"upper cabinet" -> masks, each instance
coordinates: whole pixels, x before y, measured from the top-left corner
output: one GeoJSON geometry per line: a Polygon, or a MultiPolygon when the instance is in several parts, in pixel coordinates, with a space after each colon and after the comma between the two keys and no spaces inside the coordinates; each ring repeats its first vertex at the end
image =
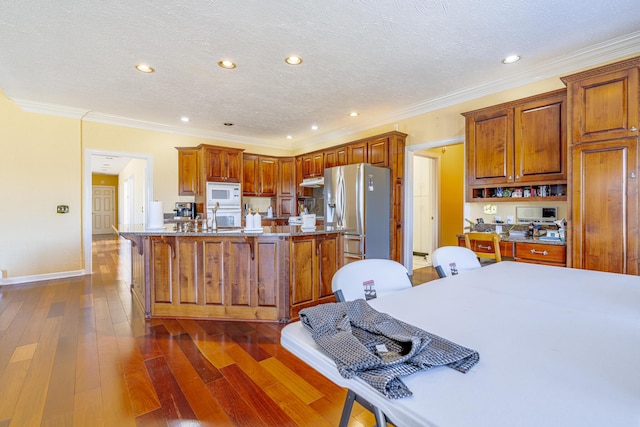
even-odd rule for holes
{"type": "Polygon", "coordinates": [[[195,148],[185,147],[187,148],[178,147],[178,194],[181,196],[194,196],[198,194],[199,188],[200,169],[199,150],[195,148]]]}
{"type": "Polygon", "coordinates": [[[242,154],[243,150],[218,147],[215,146],[201,145],[203,151],[204,163],[204,168],[206,181],[221,182],[219,181],[235,182],[239,183],[242,179],[242,154]]]}
{"type": "Polygon", "coordinates": [[[318,177],[323,176],[324,172],[324,152],[314,152],[302,156],[302,174],[303,178],[318,177]]]}
{"type": "Polygon", "coordinates": [[[243,157],[243,196],[275,197],[277,193],[278,158],[275,158],[246,154],[243,157]]]}
{"type": "Polygon", "coordinates": [[[468,190],[467,194],[468,200],[495,196],[495,189],[505,187],[528,187],[536,185],[553,185],[557,192],[555,196],[566,197],[567,161],[566,134],[566,90],[559,90],[466,113],[466,147],[468,190]]]}
{"type": "Polygon", "coordinates": [[[584,77],[577,81],[570,81],[570,77],[562,78],[568,85],[568,90],[573,101],[570,109],[571,119],[571,144],[577,144],[638,136],[638,124],[639,120],[637,99],[638,95],[638,68],[634,67],[615,71],[609,66],[612,71],[604,74],[591,70],[584,73],[584,77]]]}
{"type": "Polygon", "coordinates": [[[640,98],[638,90],[639,83],[640,56],[561,78],[567,84],[570,121],[570,153],[571,157],[568,247],[570,254],[570,267],[636,275],[640,274],[640,198],[638,180],[639,154],[638,137],[640,98]]]}

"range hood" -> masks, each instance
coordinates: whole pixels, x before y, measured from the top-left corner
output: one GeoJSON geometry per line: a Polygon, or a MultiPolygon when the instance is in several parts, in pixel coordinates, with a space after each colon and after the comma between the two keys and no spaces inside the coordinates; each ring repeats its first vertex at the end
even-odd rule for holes
{"type": "Polygon", "coordinates": [[[299,185],[302,187],[318,188],[324,186],[324,177],[312,177],[314,178],[309,178],[303,179],[302,183],[299,185]]]}

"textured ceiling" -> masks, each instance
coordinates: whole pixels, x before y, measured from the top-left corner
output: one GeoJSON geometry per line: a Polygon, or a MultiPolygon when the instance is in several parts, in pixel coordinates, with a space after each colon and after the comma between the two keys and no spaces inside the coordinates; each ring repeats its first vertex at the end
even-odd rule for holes
{"type": "Polygon", "coordinates": [[[315,0],[288,1],[276,0],[208,0],[154,1],[44,0],[14,1],[0,0],[0,89],[26,111],[48,111],[92,120],[158,129],[256,145],[289,149],[302,147],[469,99],[640,51],[640,16],[636,0],[600,1],[514,0],[500,1],[444,0],[315,0]],[[524,56],[520,62],[506,66],[499,61],[512,52],[524,56]],[[303,57],[303,65],[291,67],[283,59],[292,53],[303,57]],[[148,63],[157,71],[146,75],[133,69],[136,63],[148,63]],[[239,65],[232,71],[216,66],[220,59],[231,59],[239,65]],[[352,109],[361,112],[357,119],[347,116],[352,109]],[[179,121],[184,114],[192,119],[187,125],[179,121]]]}

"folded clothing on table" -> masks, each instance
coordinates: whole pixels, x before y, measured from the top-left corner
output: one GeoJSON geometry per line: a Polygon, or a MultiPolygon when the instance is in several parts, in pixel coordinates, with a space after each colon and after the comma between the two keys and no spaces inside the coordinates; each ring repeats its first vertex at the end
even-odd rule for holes
{"type": "Polygon", "coordinates": [[[479,355],[476,351],[466,348],[375,310],[363,298],[353,301],[324,304],[305,309],[300,311],[300,319],[303,325],[311,331],[314,341],[333,358],[341,375],[346,378],[358,376],[388,398],[394,399],[409,396],[413,394],[399,378],[419,371],[445,365],[464,373],[479,361],[479,355]]]}

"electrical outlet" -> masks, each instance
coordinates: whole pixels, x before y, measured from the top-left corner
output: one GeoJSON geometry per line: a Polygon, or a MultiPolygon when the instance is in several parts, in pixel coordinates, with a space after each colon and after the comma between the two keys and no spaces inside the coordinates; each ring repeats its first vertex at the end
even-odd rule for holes
{"type": "Polygon", "coordinates": [[[495,214],[497,211],[497,206],[495,205],[484,205],[484,213],[487,214],[495,214]]]}
{"type": "Polygon", "coordinates": [[[58,205],[57,208],[57,213],[61,214],[68,213],[69,211],[69,206],[67,205],[58,205]]]}

